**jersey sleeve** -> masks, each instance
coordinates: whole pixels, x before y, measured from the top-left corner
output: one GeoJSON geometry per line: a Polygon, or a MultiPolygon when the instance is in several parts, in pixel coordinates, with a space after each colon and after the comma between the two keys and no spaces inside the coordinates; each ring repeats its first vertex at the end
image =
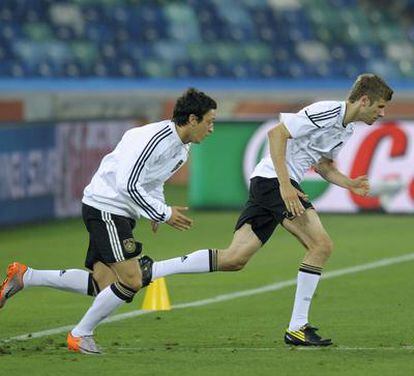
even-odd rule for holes
{"type": "Polygon", "coordinates": [[[139,181],[130,182],[127,185],[127,193],[130,199],[134,201],[139,215],[143,216],[148,219],[152,221],[159,222],[165,222],[169,220],[171,216],[172,210],[169,206],[165,204],[163,195],[162,198],[158,196],[157,192],[152,191],[148,192],[144,189],[139,181]]]}
{"type": "Polygon", "coordinates": [[[164,189],[164,185],[163,184],[158,186],[157,187],[149,192],[150,195],[158,200],[163,203],[165,203],[164,189]]]}
{"type": "Polygon", "coordinates": [[[144,188],[148,182],[148,172],[157,167],[157,161],[160,151],[158,146],[151,149],[146,147],[146,142],[135,147],[138,149],[138,158],[123,158],[125,164],[120,170],[128,171],[117,179],[117,189],[137,212],[137,217],[142,216],[152,221],[159,222],[165,222],[169,220],[171,216],[172,210],[170,206],[166,205],[163,192],[163,185],[160,181],[160,186],[150,192],[144,188]]]}
{"type": "Polygon", "coordinates": [[[338,116],[340,116],[341,106],[339,102],[317,102],[301,110],[297,113],[280,113],[280,120],[286,127],[293,138],[296,138],[304,136],[320,128],[326,128],[335,124],[338,116]]]}

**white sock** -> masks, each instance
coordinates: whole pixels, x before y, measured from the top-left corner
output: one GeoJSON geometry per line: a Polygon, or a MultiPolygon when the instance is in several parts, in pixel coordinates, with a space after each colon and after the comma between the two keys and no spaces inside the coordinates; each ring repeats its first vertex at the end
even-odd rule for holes
{"type": "Polygon", "coordinates": [[[217,250],[213,249],[202,249],[204,250],[199,250],[184,256],[166,260],[163,261],[155,262],[152,267],[152,281],[159,278],[174,274],[193,273],[200,273],[213,271],[217,271],[217,250]]]}
{"type": "Polygon", "coordinates": [[[304,325],[309,322],[308,317],[310,307],[313,296],[316,289],[321,276],[319,274],[315,274],[307,272],[300,270],[297,277],[297,288],[296,290],[294,306],[289,326],[289,330],[296,331],[300,329],[304,325]]]}
{"type": "Polygon", "coordinates": [[[120,306],[126,303],[125,300],[121,299],[112,291],[111,286],[108,286],[99,293],[96,297],[92,305],[75,328],[71,331],[73,336],[77,337],[81,336],[92,335],[94,330],[97,325],[107,317],[120,306]]]}
{"type": "Polygon", "coordinates": [[[80,269],[58,270],[39,270],[28,268],[23,277],[23,281],[24,287],[50,287],[63,290],[75,292],[87,295],[88,291],[89,272],[80,269]]]}

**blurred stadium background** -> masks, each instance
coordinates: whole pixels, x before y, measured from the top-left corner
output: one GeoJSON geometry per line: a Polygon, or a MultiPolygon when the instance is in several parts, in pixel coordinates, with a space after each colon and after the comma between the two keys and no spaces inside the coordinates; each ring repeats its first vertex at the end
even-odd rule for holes
{"type": "Polygon", "coordinates": [[[296,111],[305,104],[321,99],[344,97],[358,73],[373,72],[385,77],[395,89],[395,97],[382,124],[373,128],[359,130],[338,164],[349,174],[369,173],[374,187],[374,197],[362,199],[325,184],[310,172],[305,186],[321,210],[339,212],[370,210],[412,213],[414,209],[413,169],[410,163],[414,158],[412,120],[414,116],[414,0],[401,0],[397,2],[361,0],[206,0],[174,1],[148,0],[1,0],[0,6],[0,158],[3,167],[0,173],[0,225],[78,215],[82,190],[104,154],[113,147],[128,127],[169,117],[176,97],[187,87],[195,86],[216,97],[220,103],[216,137],[201,148],[195,148],[189,174],[187,166],[174,181],[183,184],[190,182],[190,200],[193,207],[241,207],[246,194],[246,178],[263,151],[265,141],[264,120],[277,119],[278,113],[296,111]]]}
{"type": "MultiPolygon", "coordinates": [[[[166,196],[176,205],[188,201],[199,226],[192,235],[174,235],[167,228],[154,240],[146,229],[138,231],[157,259],[175,255],[184,248],[197,249],[216,235],[218,246],[224,246],[230,238],[237,212],[224,213],[222,209],[239,209],[247,196],[247,176],[266,149],[266,131],[276,120],[280,112],[292,112],[318,99],[344,99],[357,74],[371,71],[385,78],[396,91],[384,119],[372,127],[360,127],[338,159],[339,169],[352,176],[368,174],[373,187],[372,196],[361,198],[327,184],[310,170],[303,185],[321,213],[353,213],[345,216],[322,215],[339,248],[348,250],[348,256],[335,255],[332,265],[339,268],[402,254],[411,250],[414,202],[414,0],[354,0],[0,0],[0,274],[15,257],[36,267],[72,267],[81,265],[86,239],[79,217],[81,194],[103,155],[112,149],[127,128],[170,117],[176,97],[190,85],[204,90],[220,102],[214,136],[203,144],[194,146],[190,161],[170,183],[166,196]],[[202,209],[220,209],[221,213],[207,212],[202,209]],[[54,222],[49,221],[69,217],[76,219],[54,222]],[[368,217],[358,213],[376,213],[368,217]],[[370,239],[367,229],[376,235],[370,239]]],[[[349,302],[347,318],[354,328],[335,322],[336,312],[330,303],[320,307],[328,314],[324,321],[344,344],[377,346],[375,332],[368,328],[374,322],[396,348],[407,343],[408,307],[393,289],[413,282],[407,266],[398,269],[394,265],[393,273],[376,275],[373,280],[355,278],[347,285],[333,284],[329,295],[332,301],[339,291],[348,303],[347,293],[358,295],[360,284],[379,301],[365,308],[366,301],[360,297],[355,307],[349,302]],[[384,320],[398,313],[397,327],[383,328],[384,320]],[[383,303],[391,297],[398,311],[393,311],[390,305],[382,315],[383,303]],[[361,322],[350,319],[358,311],[361,322]]],[[[187,301],[271,282],[278,278],[294,278],[298,257],[284,252],[274,252],[256,261],[260,267],[242,274],[212,278],[196,277],[189,285],[187,277],[172,277],[175,295],[187,301]]],[[[26,293],[39,320],[32,320],[29,312],[17,312],[20,296],[10,306],[11,316],[1,316],[1,338],[71,323],[86,309],[89,301],[58,293],[43,301],[41,290],[26,293]],[[59,303],[64,310],[50,306],[51,300],[59,303]]],[[[217,327],[225,317],[233,317],[229,303],[200,317],[200,328],[216,314],[217,322],[198,340],[194,333],[180,333],[182,315],[176,313],[176,323],[168,338],[188,345],[224,343],[217,327]]],[[[245,342],[260,347],[262,337],[250,338],[252,325],[258,333],[273,319],[266,320],[265,303],[255,300],[257,309],[261,306],[263,318],[259,321],[252,310],[245,324],[243,314],[236,321],[246,333],[240,334],[245,342]]],[[[413,365],[401,352],[388,366],[385,362],[392,359],[384,352],[379,358],[365,354],[369,367],[378,367],[377,374],[413,365]]],[[[336,362],[347,368],[356,358],[325,353],[320,364],[306,353],[300,358],[324,373],[324,360],[339,374],[336,362]]],[[[261,357],[261,367],[270,367],[264,353],[245,354],[237,360],[246,368],[236,368],[239,374],[261,374],[246,360],[261,357]]],[[[118,328],[127,336],[133,333],[130,322],[104,333],[104,345],[117,348],[118,328]]],[[[293,354],[286,354],[278,343],[279,362],[291,370],[303,371],[293,354]]],[[[293,289],[278,304],[285,321],[289,313],[293,289]]],[[[60,353],[60,345],[35,342],[30,351],[47,346],[46,354],[60,353]]],[[[289,248],[293,246],[281,233],[267,248],[289,248]]],[[[156,349],[158,338],[145,325],[137,329],[156,349]]],[[[208,371],[207,360],[199,354],[197,366],[208,371]]],[[[274,331],[265,338],[266,346],[274,347],[274,331]]],[[[11,350],[19,359],[26,354],[18,346],[11,350]]],[[[179,353],[187,361],[195,355],[191,350],[179,353]]],[[[50,375],[39,365],[31,374],[50,375]]],[[[129,374],[124,364],[119,364],[118,374],[129,374]]],[[[253,307],[246,302],[239,312],[248,312],[253,307]]],[[[285,323],[279,317],[277,340],[285,323]]],[[[101,375],[115,371],[102,365],[101,375]]],[[[225,355],[223,363],[217,362],[216,366],[233,363],[225,355]]],[[[244,346],[235,333],[234,346],[244,346]]],[[[0,347],[0,355],[10,353],[8,347],[0,347]]],[[[10,360],[10,370],[16,370],[16,363],[10,360]]],[[[219,356],[207,351],[207,356],[219,356]]],[[[359,374],[354,368],[349,374],[359,374]]],[[[159,356],[165,358],[164,348],[159,356]]]]}

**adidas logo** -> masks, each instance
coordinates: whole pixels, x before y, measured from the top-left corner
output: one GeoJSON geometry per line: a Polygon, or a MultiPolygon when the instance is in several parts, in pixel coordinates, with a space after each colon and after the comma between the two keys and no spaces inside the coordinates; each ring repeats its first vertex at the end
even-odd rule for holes
{"type": "Polygon", "coordinates": [[[176,165],[171,171],[171,173],[172,173],[178,169],[184,162],[183,160],[180,160],[176,165]]]}

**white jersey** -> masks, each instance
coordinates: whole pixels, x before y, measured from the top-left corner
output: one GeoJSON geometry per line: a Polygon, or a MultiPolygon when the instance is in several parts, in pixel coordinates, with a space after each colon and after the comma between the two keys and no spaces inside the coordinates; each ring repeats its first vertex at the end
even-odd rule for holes
{"type": "MultiPolygon", "coordinates": [[[[286,155],[286,162],[290,178],[299,183],[302,181],[304,175],[310,167],[314,165],[323,157],[334,160],[343,146],[353,133],[354,127],[354,123],[350,123],[344,126],[343,123],[346,107],[346,102],[330,101],[321,101],[310,105],[304,108],[297,113],[280,113],[280,122],[284,124],[293,138],[287,140],[286,155]]],[[[251,178],[257,176],[269,178],[275,178],[277,175],[270,155],[268,155],[261,160],[252,173],[251,178]]]]}
{"type": "Polygon", "coordinates": [[[138,218],[142,216],[156,222],[166,222],[171,216],[171,207],[166,205],[163,190],[164,182],[174,174],[184,163],[187,159],[190,146],[183,143],[176,131],[175,125],[171,120],[167,120],[131,129],[126,132],[114,150],[103,158],[99,167],[92,179],[90,184],[85,188],[82,202],[100,210],[132,218],[138,218]]]}

